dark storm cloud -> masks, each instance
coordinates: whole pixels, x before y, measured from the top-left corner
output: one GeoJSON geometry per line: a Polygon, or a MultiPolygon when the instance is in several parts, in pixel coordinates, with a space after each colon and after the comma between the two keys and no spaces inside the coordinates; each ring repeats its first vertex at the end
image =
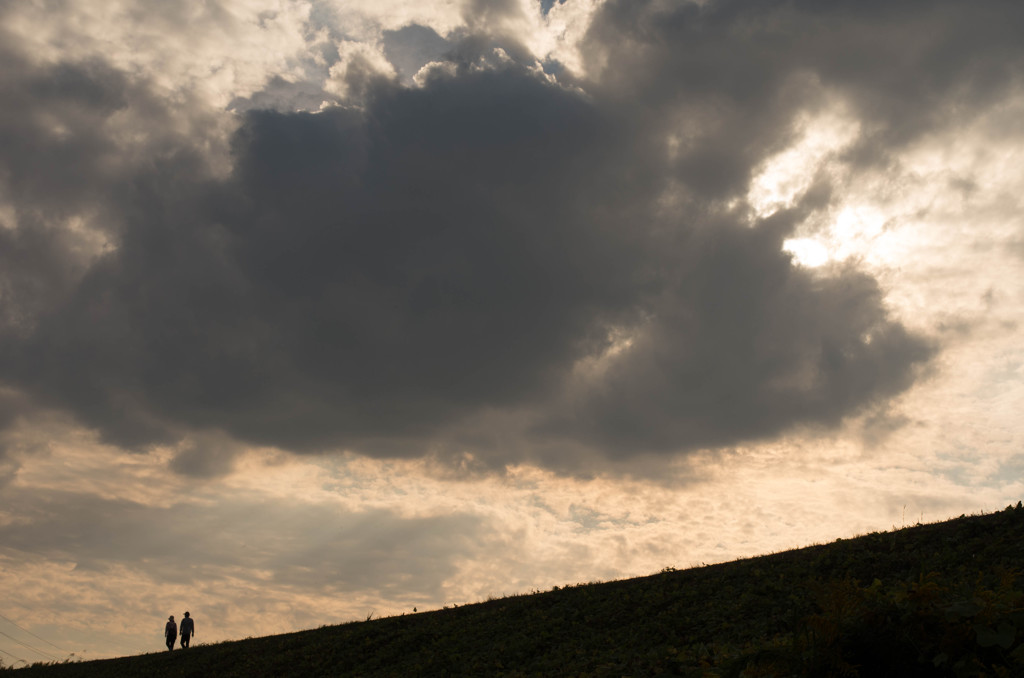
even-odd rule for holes
{"type": "Polygon", "coordinates": [[[60,397],[111,441],[131,447],[166,439],[174,425],[221,428],[245,439],[298,449],[351,444],[417,454],[416,439],[479,408],[517,405],[547,394],[576,359],[603,341],[603,324],[630,313],[649,244],[602,205],[588,205],[588,191],[636,194],[630,186],[644,175],[627,176],[602,140],[616,134],[584,100],[517,73],[482,73],[438,82],[426,91],[385,90],[373,104],[373,117],[340,109],[317,115],[252,114],[236,137],[236,178],[220,186],[192,185],[174,165],[133,178],[124,234],[117,251],[95,263],[67,304],[42,321],[13,368],[27,385],[60,397]]]}
{"type": "MultiPolygon", "coordinates": [[[[196,159],[174,127],[188,127],[186,115],[174,120],[174,110],[152,95],[146,83],[133,79],[97,59],[74,63],[34,64],[0,42],[0,58],[6,66],[0,73],[0,90],[6,105],[0,111],[0,329],[0,342],[33,328],[40,312],[57,307],[74,289],[91,262],[122,233],[126,213],[134,207],[128,197],[136,197],[139,156],[144,164],[167,167],[198,176],[196,159]],[[146,124],[122,130],[119,125],[132,126],[142,120],[146,124]]],[[[207,141],[197,135],[191,139],[201,145],[207,141]]],[[[205,124],[202,111],[195,118],[205,124]]]]}
{"type": "Polygon", "coordinates": [[[746,181],[764,147],[785,137],[793,110],[812,104],[821,87],[840,92],[855,109],[864,129],[848,158],[859,163],[884,163],[904,144],[942,125],[967,120],[1019,83],[1022,52],[1018,37],[1024,26],[1024,7],[996,1],[966,4],[955,0],[899,2],[843,0],[789,2],[785,1],[716,0],[704,3],[614,0],[605,4],[595,18],[586,47],[591,64],[605,64],[600,81],[636,107],[672,127],[682,120],[664,113],[676,107],[690,116],[705,114],[713,120],[681,159],[680,169],[687,180],[699,182],[702,163],[714,168],[702,190],[733,190],[746,181]]]}
{"type": "Polygon", "coordinates": [[[124,77],[100,63],[90,63],[33,69],[15,53],[0,46],[0,58],[5,64],[0,79],[5,104],[0,111],[0,200],[10,209],[0,219],[0,338],[29,331],[39,310],[52,307],[72,288],[84,268],[78,251],[82,246],[80,236],[63,228],[66,221],[81,210],[93,208],[96,194],[106,189],[102,165],[116,150],[102,128],[111,115],[126,106],[124,77]]]}
{"type": "MultiPolygon", "coordinates": [[[[471,451],[495,466],[527,458],[571,470],[595,459],[726,446],[777,435],[800,423],[829,426],[905,391],[934,348],[886,314],[878,282],[851,267],[824,275],[797,268],[782,250],[783,239],[832,200],[822,181],[792,209],[753,224],[742,200],[756,166],[792,138],[795,116],[822,103],[825,90],[843,95],[865,124],[850,163],[884,163],[902,143],[1002,96],[1019,57],[1017,8],[1001,4],[751,3],[677,4],[610,3],[597,17],[585,50],[592,64],[603,63],[582,91],[555,86],[518,65],[473,69],[468,37],[449,55],[459,65],[454,75],[436,74],[419,90],[378,79],[367,80],[360,108],[334,108],[318,114],[248,111],[233,139],[234,169],[229,179],[206,179],[199,154],[187,147],[119,174],[90,175],[116,228],[114,246],[58,294],[30,296],[28,269],[2,289],[35,309],[30,332],[3,331],[3,378],[45,403],[68,409],[110,441],[134,449],[199,431],[294,450],[353,449],[374,455],[417,455],[439,450],[471,451]],[[519,424],[488,437],[474,422],[502,416],[519,424]],[[632,343],[596,369],[618,336],[632,343]]],[[[84,173],[117,135],[87,122],[142,95],[118,96],[108,69],[72,67],[78,86],[61,88],[55,111],[86,110],[83,138],[69,165],[84,173]]],[[[184,447],[176,462],[179,471],[206,476],[230,467],[231,450],[207,457],[201,446],[184,447]]],[[[33,244],[22,221],[5,235],[50,269],[46,246],[33,244]]],[[[36,108],[5,118],[7,126],[28,125],[43,117],[36,97],[36,108]]],[[[57,174],[52,189],[65,201],[80,191],[57,174]]],[[[405,54],[391,46],[391,57],[415,65],[426,53],[418,47],[405,54]]],[[[27,155],[15,150],[4,154],[13,167],[27,155]]]]}
{"type": "Polygon", "coordinates": [[[0,114],[0,139],[4,148],[0,159],[3,163],[5,188],[13,195],[37,209],[60,213],[90,201],[90,196],[102,185],[103,173],[95,171],[103,160],[116,151],[112,140],[106,135],[104,127],[110,117],[127,105],[125,76],[98,61],[34,68],[10,49],[0,48],[5,65],[0,81],[6,104],[0,114]],[[88,166],[93,172],[82,172],[88,166]]]}
{"type": "Polygon", "coordinates": [[[915,374],[909,368],[930,358],[931,347],[886,317],[877,281],[852,269],[822,280],[793,267],[781,248],[781,233],[766,224],[754,231],[741,224],[721,223],[684,240],[676,278],[653,307],[653,315],[625,354],[614,361],[596,389],[588,382],[567,413],[559,413],[543,426],[546,431],[584,440],[620,456],[642,451],[725,446],[778,434],[794,422],[838,425],[843,417],[878,399],[884,399],[909,387],[915,374]]]}

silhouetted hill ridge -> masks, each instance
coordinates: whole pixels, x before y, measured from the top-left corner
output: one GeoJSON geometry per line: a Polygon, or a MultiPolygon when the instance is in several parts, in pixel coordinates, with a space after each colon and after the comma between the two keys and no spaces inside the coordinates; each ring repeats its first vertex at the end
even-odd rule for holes
{"type": "Polygon", "coordinates": [[[528,595],[517,595],[476,604],[279,635],[115,659],[18,669],[17,676],[59,678],[237,676],[705,676],[1024,676],[1024,593],[1016,575],[1024,560],[1024,511],[1019,504],[1000,512],[905,528],[731,562],[604,583],[581,584],[528,595]]]}

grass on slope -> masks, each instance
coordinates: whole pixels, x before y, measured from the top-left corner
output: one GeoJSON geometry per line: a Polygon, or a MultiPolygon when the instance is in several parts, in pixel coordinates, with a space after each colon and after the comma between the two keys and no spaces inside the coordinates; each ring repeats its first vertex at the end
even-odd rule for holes
{"type": "Polygon", "coordinates": [[[573,586],[454,608],[193,648],[189,650],[87,662],[37,666],[16,670],[18,678],[249,676],[737,676],[1024,676],[1024,587],[1017,577],[1024,562],[1024,509],[1019,505],[998,513],[897,530],[735,562],[608,583],[573,586]]]}

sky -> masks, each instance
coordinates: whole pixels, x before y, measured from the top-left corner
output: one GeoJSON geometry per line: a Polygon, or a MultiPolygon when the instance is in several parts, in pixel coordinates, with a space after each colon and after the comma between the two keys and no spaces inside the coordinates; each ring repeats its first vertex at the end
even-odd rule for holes
{"type": "Polygon", "coordinates": [[[1000,0],[416,0],[0,0],[0,614],[0,660],[5,665],[161,651],[166,616],[192,612],[198,643],[265,635],[725,561],[1004,507],[1024,496],[1024,40],[1024,4],[1000,0]]]}

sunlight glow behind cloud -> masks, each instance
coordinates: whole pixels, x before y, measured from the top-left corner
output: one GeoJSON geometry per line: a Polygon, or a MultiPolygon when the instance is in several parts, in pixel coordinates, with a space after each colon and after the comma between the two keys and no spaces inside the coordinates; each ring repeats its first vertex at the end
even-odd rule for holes
{"type": "Polygon", "coordinates": [[[830,255],[827,247],[821,243],[815,240],[807,238],[794,238],[783,241],[783,250],[793,255],[796,262],[801,265],[812,268],[819,267],[827,263],[830,259],[830,255]]]}
{"type": "Polygon", "coordinates": [[[789,147],[767,159],[752,180],[748,198],[758,218],[765,218],[781,209],[791,208],[823,173],[827,177],[839,171],[836,165],[837,156],[859,137],[860,129],[859,121],[839,101],[826,106],[821,112],[800,114],[794,124],[795,140],[789,147]]]}

